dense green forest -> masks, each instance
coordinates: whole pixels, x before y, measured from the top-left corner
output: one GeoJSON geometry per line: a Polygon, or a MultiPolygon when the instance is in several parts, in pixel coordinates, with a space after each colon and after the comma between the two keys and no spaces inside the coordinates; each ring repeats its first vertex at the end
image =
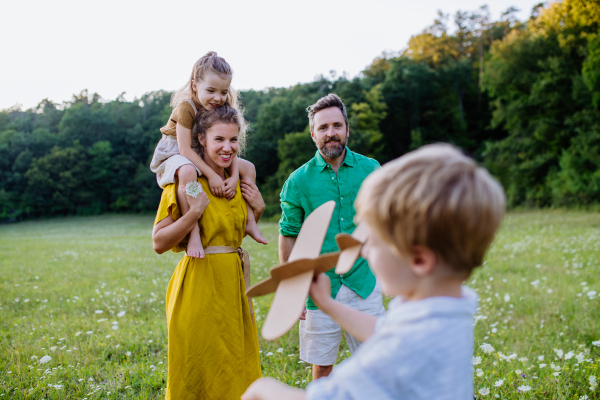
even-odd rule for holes
{"type": "MultiPolygon", "coordinates": [[[[384,163],[426,143],[442,141],[453,143],[485,165],[505,186],[511,207],[584,206],[600,203],[600,0],[565,0],[535,7],[528,21],[516,21],[514,8],[507,10],[499,21],[492,21],[485,6],[473,12],[458,12],[452,17],[440,13],[438,19],[421,33],[412,37],[403,52],[379,56],[357,77],[338,76],[335,71],[312,82],[287,88],[242,91],[242,99],[251,128],[245,157],[256,165],[260,187],[268,204],[267,215],[277,214],[279,189],[289,174],[315,154],[308,130],[306,107],[330,92],[340,94],[348,108],[350,123],[350,148],[384,163]]],[[[170,111],[168,91],[151,92],[129,103],[120,97],[110,102],[84,90],[69,102],[57,104],[44,100],[31,110],[11,109],[0,111],[0,222],[53,215],[154,211],[161,193],[148,165],[170,111]]]]}

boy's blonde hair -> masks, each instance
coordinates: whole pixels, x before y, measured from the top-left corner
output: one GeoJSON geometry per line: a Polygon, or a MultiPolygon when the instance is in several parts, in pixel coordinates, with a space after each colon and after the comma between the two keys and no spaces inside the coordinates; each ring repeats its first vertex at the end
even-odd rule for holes
{"type": "Polygon", "coordinates": [[[457,272],[469,275],[474,268],[481,265],[486,251],[492,241],[504,215],[505,205],[505,194],[500,184],[485,170],[455,147],[447,144],[432,144],[420,148],[384,165],[381,169],[374,172],[364,181],[356,200],[357,220],[367,222],[372,229],[399,254],[412,254],[412,247],[416,245],[424,246],[434,251],[439,258],[457,272]]]}
{"type": "MultiPolygon", "coordinates": [[[[175,108],[182,100],[191,99],[198,104],[197,96],[194,92],[193,86],[193,82],[200,82],[205,77],[206,73],[214,73],[222,77],[230,77],[234,74],[231,66],[226,62],[224,58],[218,56],[216,52],[210,51],[200,58],[194,65],[189,79],[184,86],[179,89],[172,95],[170,105],[175,108]]],[[[239,101],[239,93],[230,85],[226,100],[225,105],[235,109],[241,112],[239,101]]]]}

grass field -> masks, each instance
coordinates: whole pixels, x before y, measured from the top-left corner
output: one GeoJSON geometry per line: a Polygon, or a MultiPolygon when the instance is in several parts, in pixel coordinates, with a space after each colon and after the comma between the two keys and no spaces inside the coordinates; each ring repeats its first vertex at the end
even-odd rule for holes
{"type": "MultiPolygon", "coordinates": [[[[167,363],[167,341],[164,298],[167,283],[181,255],[170,252],[159,256],[152,251],[150,235],[152,216],[114,216],[54,219],[0,226],[0,398],[29,399],[82,399],[115,398],[156,399],[164,397],[167,363]]],[[[600,399],[597,381],[600,377],[600,223],[600,213],[536,211],[509,214],[483,268],[477,270],[467,283],[480,294],[480,309],[476,317],[474,360],[474,378],[476,398],[527,399],[600,399]]],[[[297,327],[275,342],[260,340],[263,374],[301,388],[310,381],[310,367],[299,360],[297,327]]],[[[254,282],[268,275],[268,269],[277,263],[277,225],[266,224],[261,227],[272,244],[263,247],[246,239],[244,246],[251,254],[254,282]]],[[[255,300],[259,329],[271,301],[271,296],[255,300]]],[[[349,356],[344,346],[338,362],[349,356]]]]}

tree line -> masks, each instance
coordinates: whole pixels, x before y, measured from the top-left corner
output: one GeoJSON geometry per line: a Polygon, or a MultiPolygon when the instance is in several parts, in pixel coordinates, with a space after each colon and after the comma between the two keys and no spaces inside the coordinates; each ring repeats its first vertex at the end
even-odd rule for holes
{"type": "MultiPolygon", "coordinates": [[[[394,54],[381,54],[357,77],[338,76],[335,70],[310,82],[289,87],[242,91],[241,96],[251,128],[245,157],[256,165],[260,188],[267,203],[266,216],[279,213],[278,193],[288,174],[312,157],[316,150],[309,133],[306,107],[330,92],[340,95],[347,105],[350,122],[350,148],[384,163],[424,144],[441,141],[456,144],[490,170],[503,184],[511,207],[586,206],[600,203],[600,0],[565,0],[535,7],[528,21],[517,21],[514,7],[506,11],[498,21],[492,21],[486,6],[472,12],[458,12],[451,17],[440,12],[433,24],[411,38],[405,51],[394,54]]],[[[169,91],[155,91],[129,102],[121,96],[109,102],[85,90],[68,102],[57,104],[45,99],[28,111],[15,107],[0,112],[0,221],[55,215],[154,211],[161,193],[148,166],[162,127],[170,116],[169,91]]]]}

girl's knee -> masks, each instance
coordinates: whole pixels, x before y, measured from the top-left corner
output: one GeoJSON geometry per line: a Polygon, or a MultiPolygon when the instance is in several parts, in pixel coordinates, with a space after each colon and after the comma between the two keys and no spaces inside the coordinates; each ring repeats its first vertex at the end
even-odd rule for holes
{"type": "Polygon", "coordinates": [[[188,180],[192,180],[196,178],[197,178],[197,172],[195,166],[190,164],[188,164],[181,166],[176,172],[176,173],[180,178],[181,179],[187,178],[188,180]]]}
{"type": "Polygon", "coordinates": [[[254,164],[249,161],[243,159],[239,159],[239,167],[240,175],[243,179],[248,180],[254,182],[256,178],[256,170],[254,164]]]}

